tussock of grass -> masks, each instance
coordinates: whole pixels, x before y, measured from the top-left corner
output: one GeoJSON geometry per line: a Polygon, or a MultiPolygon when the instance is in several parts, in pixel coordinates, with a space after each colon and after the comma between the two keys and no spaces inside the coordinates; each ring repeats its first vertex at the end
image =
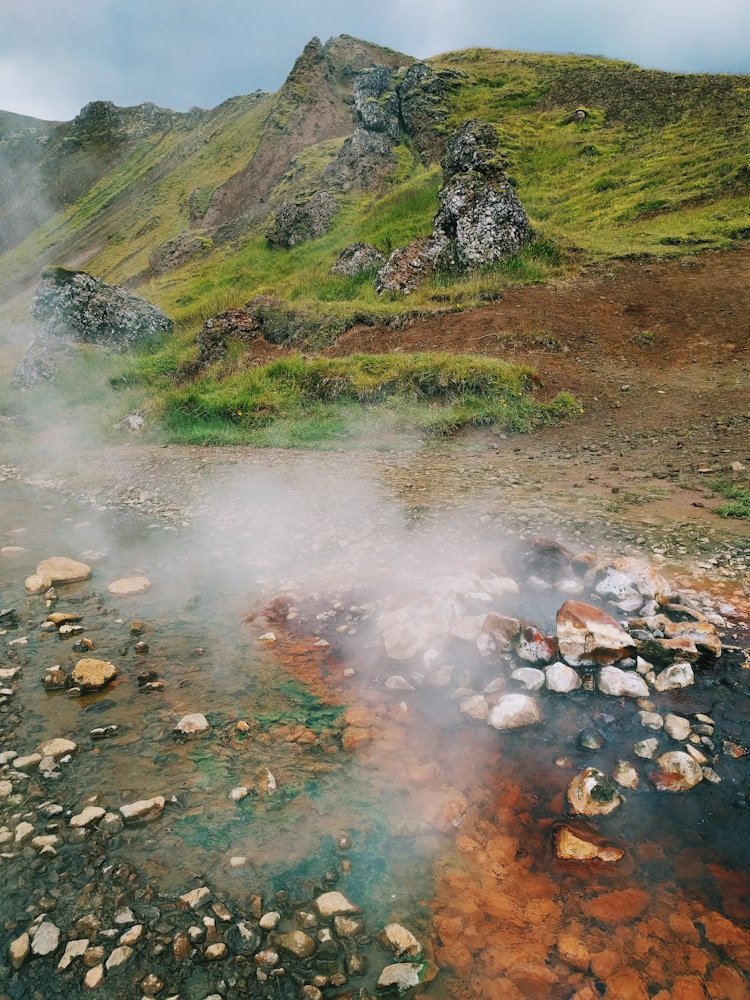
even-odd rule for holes
{"type": "Polygon", "coordinates": [[[723,517],[750,520],[750,485],[730,480],[723,479],[712,482],[712,488],[715,493],[726,498],[729,502],[719,505],[716,509],[716,513],[723,517]]]}
{"type": "Polygon", "coordinates": [[[580,408],[571,395],[562,393],[549,403],[533,398],[534,372],[529,368],[479,356],[439,354],[391,354],[383,355],[355,355],[336,359],[291,357],[242,372],[218,382],[207,379],[168,391],[163,399],[162,420],[171,438],[182,443],[323,444],[388,429],[394,432],[416,431],[431,435],[451,435],[468,426],[492,425],[511,431],[526,431],[576,415],[580,408]]]}

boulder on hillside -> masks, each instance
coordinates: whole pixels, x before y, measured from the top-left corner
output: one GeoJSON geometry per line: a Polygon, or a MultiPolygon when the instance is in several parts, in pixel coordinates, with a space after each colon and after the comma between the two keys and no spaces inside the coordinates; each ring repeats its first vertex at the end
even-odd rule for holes
{"type": "Polygon", "coordinates": [[[162,333],[170,333],[173,329],[173,321],[160,309],[121,285],[108,285],[86,272],[54,267],[43,272],[41,282],[34,295],[31,313],[37,324],[37,336],[42,339],[90,343],[120,351],[128,350],[141,341],[162,333]]]}
{"type": "Polygon", "coordinates": [[[330,274],[342,277],[352,277],[365,271],[381,267],[384,263],[385,259],[381,252],[372,244],[361,242],[356,242],[343,249],[330,269],[330,274]]]}
{"type": "Polygon", "coordinates": [[[477,120],[467,120],[448,140],[443,161],[444,184],[438,195],[440,208],[434,219],[432,236],[415,240],[407,247],[395,251],[378,274],[375,284],[377,292],[396,291],[408,294],[439,270],[461,273],[503,261],[515,256],[532,235],[525,211],[512,186],[504,174],[499,135],[493,125],[477,120]]]}
{"type": "Polygon", "coordinates": [[[184,233],[179,236],[160,245],[150,254],[148,260],[149,270],[152,275],[157,276],[179,268],[195,257],[204,255],[210,252],[214,242],[209,238],[197,236],[188,233],[184,233]]]}
{"type": "Polygon", "coordinates": [[[318,191],[307,202],[299,203],[283,201],[275,213],[273,227],[266,232],[266,238],[271,246],[277,248],[290,248],[302,242],[323,236],[329,229],[337,208],[336,201],[328,191],[318,191]]]}
{"type": "Polygon", "coordinates": [[[449,115],[443,102],[467,75],[462,72],[446,68],[437,70],[425,63],[419,61],[409,67],[397,91],[399,99],[401,120],[424,162],[439,160],[445,141],[444,130],[449,115]]]}
{"type": "Polygon", "coordinates": [[[129,350],[139,342],[162,333],[172,333],[174,321],[157,307],[123,286],[108,285],[86,272],[55,267],[44,270],[41,282],[34,295],[31,311],[36,327],[35,338],[15,371],[10,383],[12,388],[25,389],[41,382],[53,380],[62,366],[76,357],[75,345],[84,343],[119,352],[129,350]]]}

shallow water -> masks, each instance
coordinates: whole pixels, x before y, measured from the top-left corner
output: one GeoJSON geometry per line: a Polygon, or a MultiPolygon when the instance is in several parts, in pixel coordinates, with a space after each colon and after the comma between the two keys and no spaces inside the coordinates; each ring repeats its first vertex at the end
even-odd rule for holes
{"type": "MultiPolygon", "coordinates": [[[[626,807],[597,824],[578,823],[626,849],[624,862],[609,866],[554,861],[550,840],[555,824],[565,819],[563,793],[574,774],[591,763],[608,772],[625,747],[644,736],[632,706],[601,696],[547,696],[545,728],[502,735],[460,717],[455,704],[439,692],[385,692],[368,641],[367,592],[315,596],[287,625],[245,616],[268,602],[269,571],[262,559],[231,566],[231,535],[207,539],[188,527],[175,532],[135,516],[83,506],[52,490],[6,481],[0,511],[0,544],[25,550],[0,556],[0,608],[16,607],[20,626],[2,635],[2,664],[23,667],[12,697],[2,706],[0,748],[27,754],[51,736],[69,736],[79,747],[57,780],[31,776],[28,788],[76,813],[92,795],[108,809],[161,793],[169,802],[159,821],[127,830],[98,855],[66,843],[51,873],[28,849],[2,861],[0,904],[3,954],[56,884],[59,902],[51,915],[67,934],[77,916],[76,895],[122,863],[131,866],[141,899],[170,900],[204,883],[234,912],[243,912],[252,893],[270,901],[278,890],[304,895],[306,881],[329,880],[364,908],[372,929],[395,920],[414,930],[441,971],[420,992],[434,997],[527,997],[650,996],[682,998],[746,996],[750,964],[750,880],[747,876],[750,758],[716,754],[721,780],[684,795],[657,794],[645,783],[628,795],[626,807]],[[43,689],[40,676],[53,664],[75,664],[73,641],[39,629],[47,611],[43,597],[27,597],[23,584],[39,560],[53,554],[82,558],[94,567],[89,582],[58,587],[56,610],[78,612],[95,656],[117,664],[119,679],[102,692],[77,699],[43,689]],[[124,599],[107,596],[107,583],[139,570],[153,581],[149,594],[124,599]],[[205,713],[210,734],[176,742],[171,731],[183,714],[205,713]],[[596,756],[576,749],[576,733],[594,723],[607,740],[596,756]],[[137,680],[143,669],[155,670],[165,689],[145,691],[137,680]],[[92,728],[117,725],[113,738],[92,740],[92,728]],[[257,638],[274,627],[279,639],[268,647],[257,638]],[[228,794],[239,785],[251,790],[239,803],[228,794]],[[270,794],[261,785],[270,770],[278,787],[270,794]],[[344,834],[352,841],[345,851],[335,846],[344,834]]],[[[747,673],[734,666],[726,682],[709,678],[661,704],[682,714],[705,712],[717,721],[717,736],[749,745],[750,725],[747,673]]],[[[78,995],[80,976],[64,981],[36,960],[0,983],[13,998],[41,982],[44,997],[78,995]]],[[[180,996],[206,997],[227,974],[202,968],[180,996]]],[[[149,953],[138,968],[159,969],[159,957],[149,953]]],[[[736,637],[746,640],[746,621],[735,621],[736,637]]],[[[373,989],[373,972],[357,982],[373,989]]]]}

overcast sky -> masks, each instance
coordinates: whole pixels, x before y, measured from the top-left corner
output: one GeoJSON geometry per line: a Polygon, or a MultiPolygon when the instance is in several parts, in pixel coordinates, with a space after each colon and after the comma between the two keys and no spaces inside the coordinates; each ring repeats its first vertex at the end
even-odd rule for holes
{"type": "Polygon", "coordinates": [[[750,0],[377,0],[76,0],[0,0],[0,109],[52,120],[69,120],[89,101],[103,99],[124,107],[148,101],[180,111],[194,105],[211,107],[236,94],[278,89],[304,45],[313,35],[325,40],[339,34],[349,34],[423,58],[443,52],[478,45],[501,49],[595,54],[632,61],[644,67],[683,72],[750,73],[750,0]]]}

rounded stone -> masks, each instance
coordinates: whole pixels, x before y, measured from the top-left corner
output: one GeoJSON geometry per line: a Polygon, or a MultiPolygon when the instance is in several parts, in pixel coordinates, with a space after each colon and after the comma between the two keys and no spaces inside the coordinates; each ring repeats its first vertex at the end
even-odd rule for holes
{"type": "Polygon", "coordinates": [[[80,582],[88,579],[91,575],[91,569],[87,564],[65,557],[56,556],[43,560],[37,565],[36,572],[38,576],[47,578],[53,583],[80,582]]]}
{"type": "Polygon", "coordinates": [[[151,582],[146,576],[133,576],[114,580],[107,588],[107,593],[111,595],[120,597],[138,595],[148,592],[151,588],[151,582]]]}
{"type": "Polygon", "coordinates": [[[501,730],[511,730],[537,724],[544,722],[544,717],[536,701],[527,695],[519,693],[513,693],[502,696],[491,710],[487,719],[488,724],[494,728],[501,730]]]}

